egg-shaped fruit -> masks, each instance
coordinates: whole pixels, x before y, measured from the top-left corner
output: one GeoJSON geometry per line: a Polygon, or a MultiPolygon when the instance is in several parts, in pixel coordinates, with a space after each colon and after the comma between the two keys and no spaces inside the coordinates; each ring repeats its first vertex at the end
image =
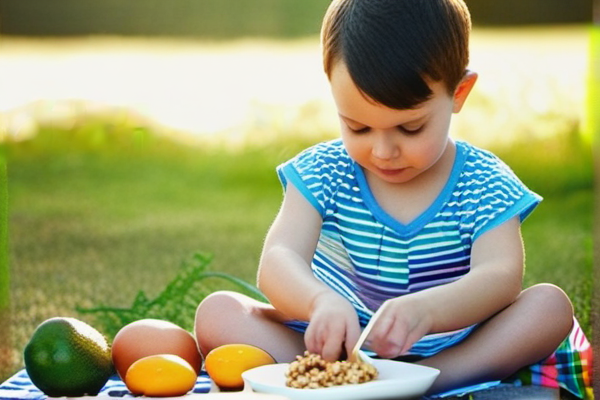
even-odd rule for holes
{"type": "Polygon", "coordinates": [[[244,371],[263,365],[275,363],[275,360],[265,351],[255,346],[244,344],[229,344],[215,348],[208,353],[205,360],[205,368],[207,372],[216,385],[223,390],[235,390],[242,389],[244,385],[242,374],[244,371]]]}
{"type": "Polygon", "coordinates": [[[163,397],[182,396],[191,390],[195,385],[197,374],[190,364],[182,358],[178,356],[170,354],[161,354],[144,357],[138,360],[131,365],[127,371],[124,381],[130,392],[135,395],[142,395],[150,397],[163,397]]]}
{"type": "Polygon", "coordinates": [[[112,360],[116,370],[121,378],[125,378],[128,368],[136,361],[145,357],[158,354],[169,354],[178,356],[186,360],[198,375],[202,364],[202,358],[198,350],[195,339],[190,333],[178,326],[168,321],[153,319],[144,319],[136,321],[125,326],[117,333],[112,344],[112,360]]]}
{"type": "Polygon", "coordinates": [[[86,323],[77,319],[68,317],[55,317],[46,320],[37,327],[25,348],[23,353],[26,370],[32,383],[47,395],[51,397],[96,395],[106,383],[113,372],[109,343],[101,333],[86,323]]]}

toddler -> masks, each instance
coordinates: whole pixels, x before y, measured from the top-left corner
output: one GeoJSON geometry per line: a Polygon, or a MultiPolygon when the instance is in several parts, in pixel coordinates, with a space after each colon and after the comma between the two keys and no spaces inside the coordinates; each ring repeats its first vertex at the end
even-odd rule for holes
{"type": "Polygon", "coordinates": [[[218,292],[206,298],[197,309],[197,321],[212,321],[196,325],[197,340],[204,356],[213,348],[228,343],[248,343],[266,350],[279,362],[289,362],[307,349],[331,361],[346,357],[376,310],[381,310],[364,349],[380,357],[407,360],[441,370],[429,394],[438,394],[461,388],[464,392],[504,381],[560,386],[583,398],[590,383],[591,359],[589,345],[573,316],[572,305],[562,289],[546,283],[522,290],[525,255],[519,226],[542,199],[523,184],[504,163],[489,152],[449,137],[450,117],[461,110],[478,76],[467,68],[470,15],[462,0],[334,0],[327,11],[322,28],[323,61],[339,116],[342,138],[314,145],[276,169],[285,190],[282,206],[266,238],[258,272],[258,285],[271,303],[266,305],[234,292],[218,292]]]}

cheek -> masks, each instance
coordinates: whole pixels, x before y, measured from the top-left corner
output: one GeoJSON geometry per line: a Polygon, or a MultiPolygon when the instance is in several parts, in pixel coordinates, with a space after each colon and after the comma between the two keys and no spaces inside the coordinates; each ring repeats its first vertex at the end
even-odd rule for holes
{"type": "Polygon", "coordinates": [[[346,131],[342,129],[341,137],[345,147],[349,155],[354,159],[361,158],[361,155],[368,151],[369,147],[365,141],[365,140],[351,132],[346,131]]]}
{"type": "Polygon", "coordinates": [[[445,148],[447,141],[436,137],[430,137],[425,140],[420,140],[410,144],[410,146],[405,147],[404,155],[410,158],[412,163],[416,166],[423,168],[427,168],[437,161],[443,152],[445,148]]]}
{"type": "Polygon", "coordinates": [[[448,142],[448,136],[450,120],[447,118],[440,121],[434,126],[431,127],[431,131],[419,142],[419,150],[415,149],[424,157],[428,157],[436,159],[442,154],[448,142]]]}

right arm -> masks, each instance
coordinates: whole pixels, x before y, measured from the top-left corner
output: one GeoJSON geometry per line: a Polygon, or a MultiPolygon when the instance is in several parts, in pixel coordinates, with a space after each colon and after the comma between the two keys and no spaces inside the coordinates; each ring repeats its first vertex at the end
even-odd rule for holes
{"type": "Polygon", "coordinates": [[[292,184],[288,184],[282,206],[266,237],[258,273],[258,287],[266,296],[274,307],[291,319],[310,321],[305,336],[305,343],[309,351],[321,354],[325,359],[332,360],[339,358],[343,344],[349,352],[360,334],[357,314],[349,302],[315,277],[311,269],[311,265],[321,230],[322,219],[319,213],[292,184]]]}

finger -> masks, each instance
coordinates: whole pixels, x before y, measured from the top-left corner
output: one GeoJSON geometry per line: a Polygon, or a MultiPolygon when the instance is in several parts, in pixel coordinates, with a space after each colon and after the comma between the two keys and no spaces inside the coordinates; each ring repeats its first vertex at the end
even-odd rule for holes
{"type": "Polygon", "coordinates": [[[361,332],[360,325],[357,320],[357,323],[349,325],[347,328],[345,340],[345,345],[346,355],[350,355],[354,348],[360,336],[361,332]]]}
{"type": "Polygon", "coordinates": [[[393,319],[388,316],[384,313],[378,317],[367,338],[369,340],[375,342],[380,341],[381,339],[386,337],[393,323],[393,319]]]}
{"type": "Polygon", "coordinates": [[[337,324],[330,326],[325,335],[321,338],[323,339],[321,351],[320,353],[326,361],[335,361],[339,359],[342,351],[342,346],[346,338],[346,324],[337,324]]]}
{"type": "Polygon", "coordinates": [[[385,358],[393,358],[399,355],[403,348],[408,332],[405,325],[403,324],[402,320],[396,319],[387,323],[388,329],[386,332],[382,332],[373,346],[378,355],[385,358]]]}
{"type": "Polygon", "coordinates": [[[417,327],[417,329],[415,329],[408,333],[406,340],[403,346],[399,355],[402,355],[407,353],[413,345],[427,334],[427,330],[417,327]]]}
{"type": "Polygon", "coordinates": [[[305,332],[304,339],[306,348],[309,352],[317,354],[321,353],[322,346],[322,342],[321,337],[316,331],[317,331],[313,324],[309,324],[305,332]]]}
{"type": "Polygon", "coordinates": [[[387,358],[395,358],[401,354],[405,346],[409,332],[407,327],[405,323],[401,320],[396,320],[390,330],[388,335],[388,339],[385,343],[386,347],[384,351],[387,358]]]}
{"type": "Polygon", "coordinates": [[[337,361],[341,354],[341,344],[343,340],[337,338],[329,337],[325,342],[322,349],[321,354],[323,359],[330,362],[337,361]]]}
{"type": "Polygon", "coordinates": [[[367,338],[366,342],[370,344],[371,348],[379,354],[383,356],[380,352],[384,350],[387,346],[388,341],[390,336],[390,332],[393,330],[395,321],[391,318],[384,314],[380,315],[367,338]]]}

